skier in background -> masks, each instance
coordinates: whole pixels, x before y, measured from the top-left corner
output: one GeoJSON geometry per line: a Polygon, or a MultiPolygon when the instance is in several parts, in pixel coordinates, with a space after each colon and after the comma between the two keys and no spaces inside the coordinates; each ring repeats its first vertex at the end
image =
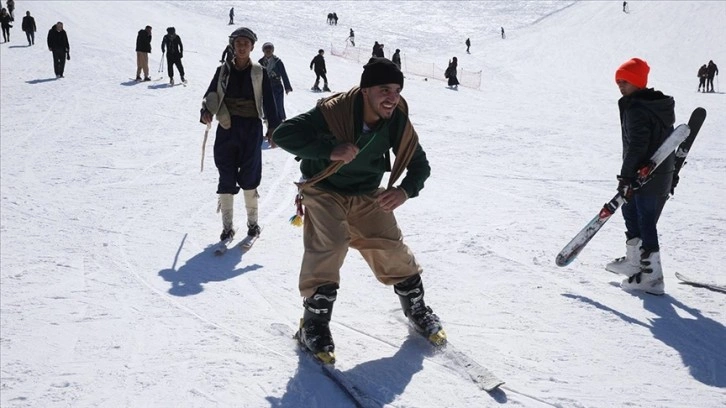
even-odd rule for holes
{"type": "Polygon", "coordinates": [[[357,249],[365,259],[378,280],[385,285],[392,285],[399,298],[404,313],[413,327],[431,342],[440,345],[446,343],[446,336],[438,317],[424,301],[424,287],[420,275],[423,270],[404,241],[393,212],[411,198],[416,197],[430,174],[430,166],[408,115],[408,106],[400,94],[404,81],[403,75],[392,62],[384,58],[371,58],[364,67],[359,86],[321,100],[312,110],[285,121],[274,133],[273,138],[281,148],[301,158],[301,170],[306,181],[301,184],[299,198],[305,207],[303,240],[304,250],[298,285],[303,301],[303,316],[296,339],[323,363],[333,363],[335,347],[329,325],[341,278],[340,271],[349,248],[357,249]],[[380,186],[392,148],[395,158],[386,189],[380,186]],[[405,170],[406,174],[398,186],[393,186],[405,170]]]}
{"type": "Polygon", "coordinates": [[[168,73],[170,80],[170,85],[174,86],[174,66],[176,65],[183,83],[186,83],[185,76],[185,72],[181,60],[183,57],[183,45],[180,37],[176,33],[174,27],[167,27],[167,34],[162,38],[161,49],[163,53],[166,52],[166,56],[168,68],[168,73]]]}
{"type": "Polygon", "coordinates": [[[149,75],[149,67],[148,63],[149,59],[148,55],[152,50],[151,42],[152,40],[152,27],[148,25],[143,29],[139,30],[136,41],[137,68],[135,81],[142,81],[140,75],[143,70],[144,76],[143,81],[150,81],[151,79],[149,75]]]}
{"type": "Polygon", "coordinates": [[[623,6],[622,4],[623,9],[621,10],[625,13],[628,13],[629,12],[628,8],[628,4],[627,1],[623,1],[623,6]]]}
{"type": "Polygon", "coordinates": [[[503,27],[501,27],[501,38],[504,39],[506,38],[505,31],[503,27]]]}
{"type": "Polygon", "coordinates": [[[247,215],[247,237],[257,238],[262,231],[258,223],[258,196],[257,188],[260,184],[262,171],[262,158],[261,147],[263,140],[263,115],[267,120],[267,137],[270,142],[272,132],[280,123],[275,106],[269,79],[264,68],[251,60],[250,55],[257,40],[256,34],[250,29],[243,27],[234,31],[229,37],[229,58],[217,68],[203,99],[200,115],[200,123],[211,124],[214,114],[219,122],[216,132],[214,147],[214,158],[219,174],[217,190],[218,198],[218,210],[222,215],[223,228],[219,241],[231,240],[235,234],[234,221],[234,197],[242,189],[247,215]]]}
{"type": "Polygon", "coordinates": [[[707,67],[707,66],[708,65],[704,64],[699,68],[697,76],[699,77],[699,82],[698,91],[706,92],[707,67]]]}
{"type": "Polygon", "coordinates": [[[348,36],[347,40],[349,40],[352,46],[355,47],[355,43],[354,41],[355,37],[354,32],[352,28],[350,28],[349,38],[348,36]]]}
{"type": "Polygon", "coordinates": [[[235,14],[234,11],[234,7],[232,7],[229,12],[229,21],[228,25],[233,25],[234,23],[234,18],[235,14]]]}
{"type": "Polygon", "coordinates": [[[717,65],[711,60],[710,60],[707,67],[707,85],[706,83],[708,89],[707,92],[714,92],[714,88],[713,83],[714,77],[718,75],[719,71],[717,65]]]}
{"type": "Polygon", "coordinates": [[[310,69],[314,71],[316,75],[316,79],[314,84],[311,90],[318,92],[322,92],[319,86],[320,78],[322,78],[324,82],[324,86],[322,90],[326,92],[331,92],[328,86],[327,71],[324,56],[324,50],[319,48],[318,54],[311,61],[310,65],[310,69]]]}
{"type": "Polygon", "coordinates": [[[470,38],[467,38],[465,42],[466,48],[467,46],[466,50],[467,54],[470,54],[470,47],[471,45],[470,38]]]}
{"type": "Polygon", "coordinates": [[[652,88],[646,88],[650,68],[643,59],[633,58],[620,65],[615,74],[615,81],[622,95],[618,102],[622,133],[623,159],[618,181],[618,190],[627,201],[621,208],[626,228],[626,256],[615,260],[606,266],[607,270],[629,276],[622,282],[621,287],[626,290],[635,290],[660,295],[664,293],[664,285],[657,228],[657,223],[671,188],[675,162],[675,153],[671,154],[663,163],[654,170],[652,179],[642,187],[635,185],[639,168],[646,163],[672,131],[675,120],[674,99],[652,88]]]}
{"type": "Polygon", "coordinates": [[[286,117],[284,105],[284,95],[293,91],[284,65],[281,59],[274,54],[274,45],[269,42],[263,44],[262,49],[264,56],[258,60],[259,64],[266,69],[270,82],[273,96],[276,108],[280,121],[284,121],[286,117]]]}
{"type": "Polygon", "coordinates": [[[26,33],[26,37],[28,41],[28,46],[34,45],[34,36],[37,29],[34,17],[31,16],[30,11],[26,11],[26,16],[23,17],[21,28],[26,33]]]}

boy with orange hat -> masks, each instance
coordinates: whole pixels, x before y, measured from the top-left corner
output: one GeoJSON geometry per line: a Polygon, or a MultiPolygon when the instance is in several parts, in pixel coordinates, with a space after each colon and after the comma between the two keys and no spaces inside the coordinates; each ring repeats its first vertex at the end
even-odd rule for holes
{"type": "Polygon", "coordinates": [[[671,187],[674,168],[675,154],[670,155],[654,172],[653,178],[645,185],[640,188],[635,188],[634,183],[638,168],[645,164],[672,131],[675,122],[674,99],[652,88],[646,88],[650,67],[643,59],[633,58],[620,65],[615,74],[615,80],[623,97],[618,101],[622,133],[623,161],[618,179],[618,191],[629,201],[621,207],[626,227],[626,256],[615,260],[606,266],[607,270],[629,276],[622,283],[621,288],[628,290],[636,290],[659,295],[664,294],[664,286],[658,238],[656,225],[671,187]]]}

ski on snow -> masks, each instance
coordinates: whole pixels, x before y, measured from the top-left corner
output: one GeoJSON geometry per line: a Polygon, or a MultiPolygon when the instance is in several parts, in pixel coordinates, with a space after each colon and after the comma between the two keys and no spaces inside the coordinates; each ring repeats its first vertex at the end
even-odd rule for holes
{"type": "Polygon", "coordinates": [[[703,280],[699,280],[693,279],[678,272],[675,273],[676,278],[680,280],[682,283],[687,284],[693,286],[706,288],[712,290],[721,292],[726,293],[726,285],[722,285],[711,282],[708,282],[703,280]]]}
{"type": "MultiPolygon", "coordinates": [[[[706,110],[699,107],[692,112],[688,124],[682,124],[677,127],[673,131],[651,157],[648,163],[639,169],[637,181],[641,187],[652,178],[653,171],[672,154],[678,149],[680,154],[676,156],[682,166],[689,149],[692,142],[706,117],[706,110]],[[680,147],[688,143],[683,151],[680,147]]],[[[556,257],[556,264],[562,267],[570,264],[615,212],[622,205],[628,201],[618,192],[611,200],[604,205],[597,215],[565,246],[556,257]]]]}
{"type": "Polygon", "coordinates": [[[259,236],[247,236],[235,245],[231,245],[234,240],[235,239],[231,238],[219,242],[215,244],[214,253],[215,255],[220,256],[226,253],[231,247],[237,246],[243,251],[249,250],[255,243],[259,236]]]}

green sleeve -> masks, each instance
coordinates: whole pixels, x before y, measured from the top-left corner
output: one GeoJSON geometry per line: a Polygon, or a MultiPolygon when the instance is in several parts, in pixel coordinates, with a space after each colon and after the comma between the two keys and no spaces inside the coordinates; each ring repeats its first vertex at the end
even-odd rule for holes
{"type": "Polygon", "coordinates": [[[335,138],[331,135],[326,123],[319,109],[315,108],[307,112],[285,121],[276,128],[273,134],[273,141],[280,147],[286,151],[304,159],[316,160],[321,159],[329,160],[333,148],[336,144],[335,138]]]}

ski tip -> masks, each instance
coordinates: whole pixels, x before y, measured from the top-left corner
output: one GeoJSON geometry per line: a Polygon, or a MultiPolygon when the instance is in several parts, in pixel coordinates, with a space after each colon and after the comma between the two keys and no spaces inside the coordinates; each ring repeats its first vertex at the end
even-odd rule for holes
{"type": "Polygon", "coordinates": [[[568,259],[562,255],[561,254],[556,256],[555,262],[557,266],[562,267],[566,266],[570,264],[574,258],[572,259],[568,259]]]}
{"type": "Polygon", "coordinates": [[[323,351],[314,354],[314,357],[319,360],[322,364],[331,365],[335,364],[335,356],[334,352],[328,351],[323,351]]]}
{"type": "Polygon", "coordinates": [[[444,330],[442,329],[437,332],[432,334],[428,336],[428,340],[434,345],[437,347],[442,347],[446,345],[447,343],[447,336],[444,330]]]}

